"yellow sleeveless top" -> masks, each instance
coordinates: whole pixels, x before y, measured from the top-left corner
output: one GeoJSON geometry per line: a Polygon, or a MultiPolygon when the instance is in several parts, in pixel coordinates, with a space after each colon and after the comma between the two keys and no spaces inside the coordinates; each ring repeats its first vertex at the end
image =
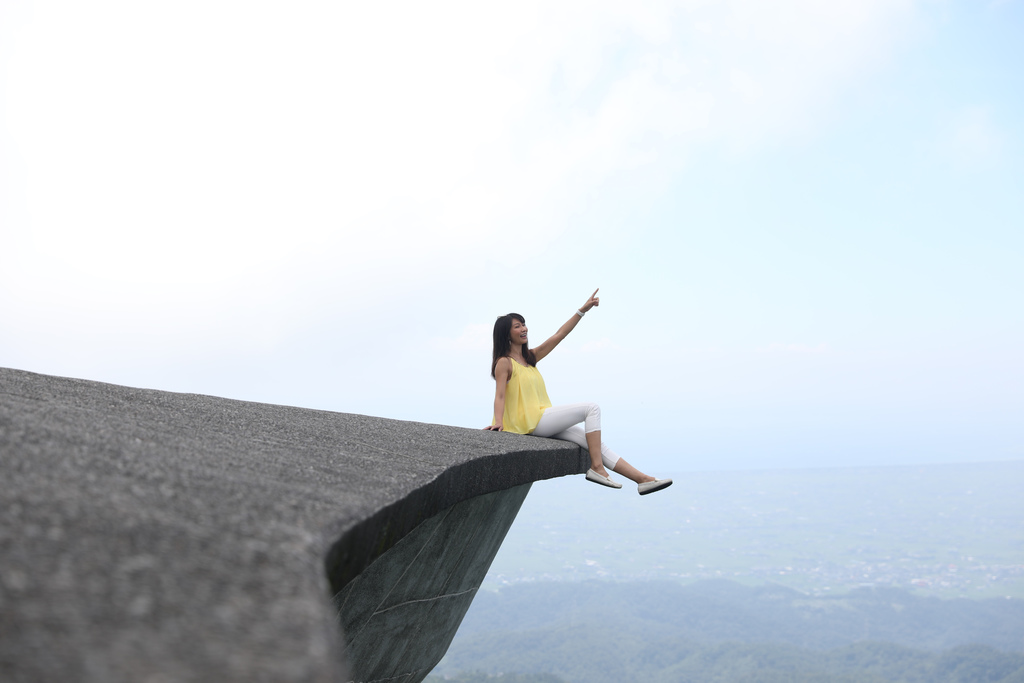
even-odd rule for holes
{"type": "Polygon", "coordinates": [[[503,420],[503,431],[525,434],[531,433],[536,427],[545,408],[551,407],[543,378],[536,366],[524,366],[510,358],[512,372],[506,387],[503,420]]]}

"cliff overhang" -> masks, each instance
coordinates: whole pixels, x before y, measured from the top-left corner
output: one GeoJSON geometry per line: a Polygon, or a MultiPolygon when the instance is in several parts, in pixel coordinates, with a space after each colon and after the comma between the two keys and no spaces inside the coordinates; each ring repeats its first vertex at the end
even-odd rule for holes
{"type": "MultiPolygon", "coordinates": [[[[587,455],[574,444],[518,435],[135,388],[0,368],[0,623],[0,671],[4,680],[99,680],[352,681],[354,668],[337,612],[350,600],[357,577],[386,575],[393,557],[414,558],[401,575],[415,576],[428,560],[484,572],[497,547],[493,543],[471,562],[464,553],[429,553],[424,534],[435,542],[449,534],[472,540],[466,529],[503,536],[531,482],[587,471],[587,455]]],[[[400,610],[383,606],[378,613],[394,615],[400,610]]]]}

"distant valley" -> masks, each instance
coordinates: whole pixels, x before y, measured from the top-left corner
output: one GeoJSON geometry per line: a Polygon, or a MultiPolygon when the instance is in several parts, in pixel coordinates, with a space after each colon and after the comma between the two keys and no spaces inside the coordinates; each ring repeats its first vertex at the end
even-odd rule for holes
{"type": "Polygon", "coordinates": [[[966,465],[681,473],[667,491],[642,498],[628,485],[620,491],[598,488],[577,476],[536,483],[493,564],[483,588],[490,590],[529,581],[639,580],[671,580],[683,583],[710,578],[725,578],[753,585],[776,583],[816,595],[845,592],[861,586],[900,587],[919,594],[950,598],[1024,597],[1024,498],[1019,493],[1024,483],[1024,460],[966,465]]]}
{"type": "Polygon", "coordinates": [[[798,591],[779,586],[748,587],[731,581],[702,581],[684,586],[670,582],[593,582],[548,582],[518,585],[479,595],[450,649],[430,681],[445,675],[470,683],[501,673],[541,674],[570,682],[676,681],[849,682],[902,681],[928,683],[1009,683],[1024,680],[1024,601],[1000,599],[976,600],[928,598],[891,588],[860,588],[842,596],[809,597],[798,591]]]}
{"type": "Polygon", "coordinates": [[[599,488],[576,476],[535,483],[446,657],[427,681],[451,680],[460,683],[661,683],[1024,683],[1024,461],[964,465],[681,473],[667,491],[642,498],[628,485],[619,491],[599,488]]]}

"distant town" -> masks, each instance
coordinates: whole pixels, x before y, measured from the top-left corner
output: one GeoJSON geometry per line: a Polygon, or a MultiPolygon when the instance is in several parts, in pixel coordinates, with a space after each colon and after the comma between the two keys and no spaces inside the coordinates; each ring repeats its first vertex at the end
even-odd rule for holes
{"type": "Polygon", "coordinates": [[[896,587],[943,598],[1024,598],[1024,509],[1013,482],[1024,481],[1024,463],[1013,461],[975,465],[686,474],[686,490],[649,503],[623,497],[603,496],[570,481],[536,484],[484,582],[484,589],[530,581],[635,580],[676,580],[685,582],[718,577],[746,583],[778,583],[814,595],[843,592],[862,586],[896,587]]]}
{"type": "Polygon", "coordinates": [[[856,561],[843,565],[832,562],[817,564],[811,562],[782,565],[756,564],[745,570],[729,569],[700,565],[686,571],[677,571],[666,565],[657,565],[643,571],[625,572],[606,567],[599,559],[586,560],[578,565],[563,565],[559,571],[532,573],[503,572],[490,574],[484,588],[491,588],[531,581],[580,581],[594,579],[621,581],[674,579],[686,582],[703,579],[723,578],[743,582],[775,582],[816,595],[832,592],[845,592],[852,588],[866,586],[897,587],[942,597],[962,597],[983,598],[1000,597],[1024,599],[1024,564],[1006,565],[980,563],[971,557],[956,558],[956,562],[939,562],[934,558],[903,558],[856,561]]]}

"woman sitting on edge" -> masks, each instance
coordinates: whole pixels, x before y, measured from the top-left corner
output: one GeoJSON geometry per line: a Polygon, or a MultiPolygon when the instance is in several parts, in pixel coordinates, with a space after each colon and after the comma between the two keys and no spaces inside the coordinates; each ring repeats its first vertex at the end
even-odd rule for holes
{"type": "Polygon", "coordinates": [[[587,480],[616,489],[622,485],[610,479],[606,467],[636,482],[640,496],[663,489],[672,484],[672,479],[656,479],[639,471],[617,455],[601,441],[600,407],[593,403],[579,403],[551,407],[544,381],[535,365],[550,353],[574,328],[587,311],[600,304],[596,289],[585,304],[551,337],[534,349],[528,347],[527,328],[522,315],[510,313],[497,319],[493,331],[493,356],[491,373],[496,382],[493,423],[485,429],[561,439],[576,443],[589,451],[592,464],[586,475],[587,480]],[[585,428],[577,426],[582,422],[585,428]]]}

